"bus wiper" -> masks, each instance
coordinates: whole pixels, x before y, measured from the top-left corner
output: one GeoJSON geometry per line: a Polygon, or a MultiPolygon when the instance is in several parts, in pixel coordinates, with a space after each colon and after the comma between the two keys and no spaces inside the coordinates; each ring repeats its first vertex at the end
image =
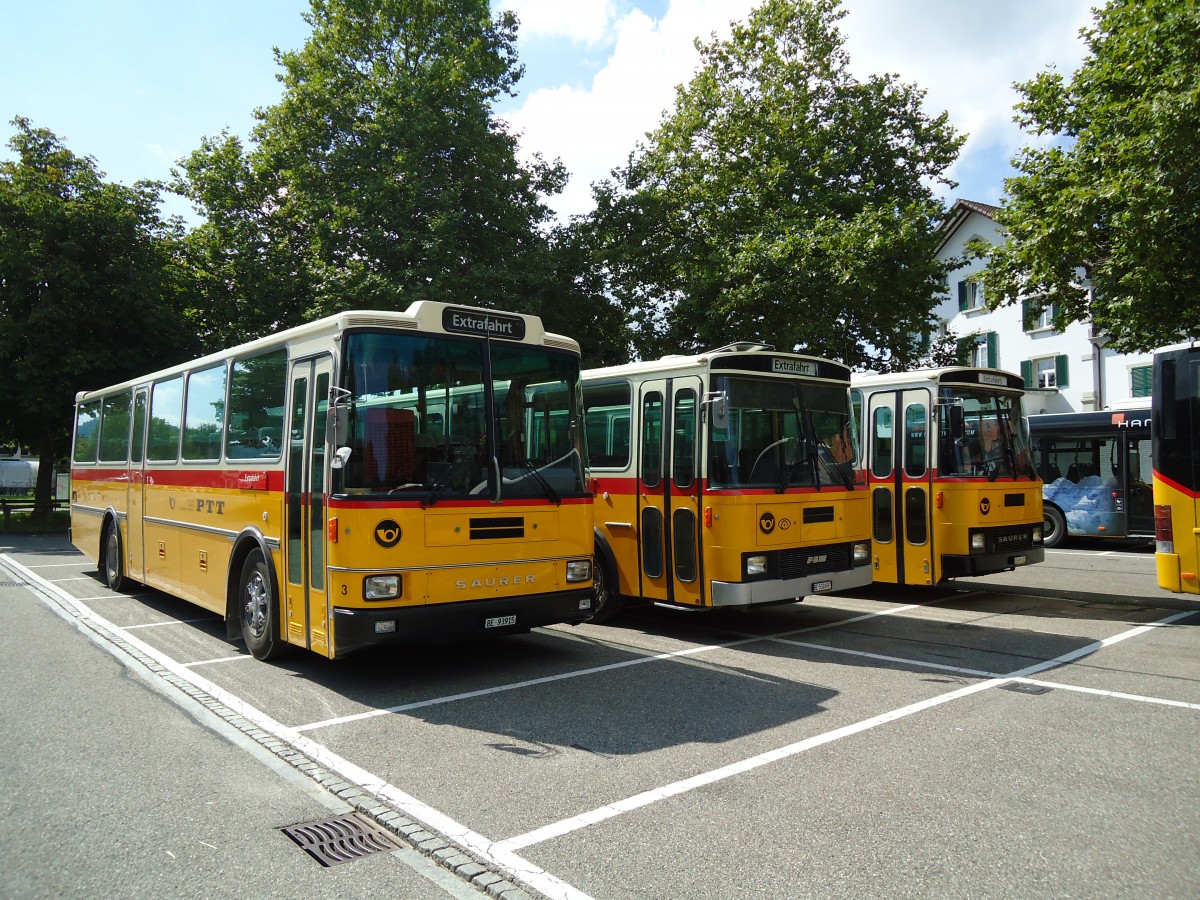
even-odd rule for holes
{"type": "Polygon", "coordinates": [[[422,508],[427,508],[433,506],[442,492],[449,484],[452,479],[457,473],[463,461],[451,462],[438,479],[435,480],[429,491],[422,499],[420,504],[422,508]]]}
{"type": "Polygon", "coordinates": [[[816,449],[815,454],[821,465],[830,475],[832,479],[840,480],[845,485],[847,489],[853,490],[854,486],[853,479],[845,467],[839,464],[832,465],[821,452],[822,446],[831,453],[831,449],[826,444],[820,444],[816,449]]]}
{"type": "Polygon", "coordinates": [[[535,465],[533,461],[527,459],[522,461],[522,465],[531,474],[541,487],[551,501],[557,505],[561,505],[561,497],[553,487],[544,477],[535,465]]]}

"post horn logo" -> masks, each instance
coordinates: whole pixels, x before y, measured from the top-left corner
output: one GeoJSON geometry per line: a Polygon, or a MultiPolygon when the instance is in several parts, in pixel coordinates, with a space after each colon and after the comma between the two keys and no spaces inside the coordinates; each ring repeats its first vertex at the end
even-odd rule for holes
{"type": "Polygon", "coordinates": [[[771,512],[766,512],[761,515],[759,522],[759,529],[765,534],[771,534],[775,528],[776,522],[775,518],[771,512]]]}
{"type": "Polygon", "coordinates": [[[402,534],[400,526],[394,520],[384,520],[377,524],[374,531],[374,536],[377,543],[385,548],[391,548],[398,544],[401,539],[402,534]]]}
{"type": "Polygon", "coordinates": [[[991,505],[989,497],[984,497],[980,499],[979,507],[981,514],[985,516],[989,514],[991,505]]]}

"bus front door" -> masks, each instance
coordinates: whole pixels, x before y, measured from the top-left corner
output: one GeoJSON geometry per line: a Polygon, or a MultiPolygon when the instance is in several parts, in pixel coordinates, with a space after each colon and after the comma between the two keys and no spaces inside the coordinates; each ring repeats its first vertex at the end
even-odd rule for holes
{"type": "Polygon", "coordinates": [[[327,356],[292,363],[286,482],[285,609],[288,641],[328,656],[332,653],[329,631],[326,560],[326,429],[332,362],[327,356]]]}
{"type": "Polygon", "coordinates": [[[931,468],[929,464],[930,394],[925,389],[880,392],[870,395],[868,408],[869,440],[867,463],[870,477],[873,537],[873,563],[876,580],[900,584],[932,584],[939,578],[932,549],[932,512],[930,500],[931,468]]]}
{"type": "Polygon", "coordinates": [[[697,376],[643,382],[639,394],[641,428],[638,447],[638,523],[641,596],[654,601],[700,606],[705,600],[701,586],[700,503],[698,463],[698,443],[700,380],[697,376]]]}

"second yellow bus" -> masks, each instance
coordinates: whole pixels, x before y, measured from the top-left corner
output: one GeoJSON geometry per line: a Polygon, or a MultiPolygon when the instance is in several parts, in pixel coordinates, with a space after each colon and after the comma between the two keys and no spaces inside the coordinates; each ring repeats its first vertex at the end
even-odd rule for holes
{"type": "Polygon", "coordinates": [[[866,585],[871,581],[868,493],[856,480],[853,418],[848,397],[849,369],[829,360],[778,352],[757,344],[736,344],[707,353],[584,371],[585,418],[596,506],[596,622],[608,619],[627,601],[644,601],[687,610],[753,606],[794,601],[809,595],[866,585]]]}

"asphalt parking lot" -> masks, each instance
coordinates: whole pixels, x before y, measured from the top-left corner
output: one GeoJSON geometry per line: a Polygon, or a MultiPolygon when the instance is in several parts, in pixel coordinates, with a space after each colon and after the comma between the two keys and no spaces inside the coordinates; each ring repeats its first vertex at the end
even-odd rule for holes
{"type": "Polygon", "coordinates": [[[572,898],[761,897],[1195,897],[1200,891],[1193,853],[1200,826],[1200,780],[1192,764],[1200,732],[1200,607],[1153,588],[1153,555],[1135,550],[1050,550],[1045,564],[955,590],[870,589],[742,614],[690,615],[647,607],[604,626],[555,627],[491,642],[373,651],[332,662],[298,653],[278,664],[261,664],[224,639],[224,625],[203,611],[150,589],[113,595],[62,538],[9,541],[0,551],[6,602],[43,603],[95,637],[96,653],[110,645],[170,691],[200,702],[291,767],[392,827],[433,859],[493,895],[572,898]]]}

